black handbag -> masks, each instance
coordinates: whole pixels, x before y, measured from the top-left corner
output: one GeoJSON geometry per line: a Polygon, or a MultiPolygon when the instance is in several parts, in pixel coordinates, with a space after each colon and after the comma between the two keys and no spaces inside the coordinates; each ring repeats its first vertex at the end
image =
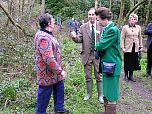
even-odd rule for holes
{"type": "Polygon", "coordinates": [[[116,65],[116,63],[107,62],[103,62],[103,71],[102,72],[107,74],[108,75],[112,75],[114,73],[116,65]]]}
{"type": "Polygon", "coordinates": [[[141,70],[140,60],[142,57],[141,51],[139,51],[138,54],[138,62],[136,67],[135,70],[141,70]]]}

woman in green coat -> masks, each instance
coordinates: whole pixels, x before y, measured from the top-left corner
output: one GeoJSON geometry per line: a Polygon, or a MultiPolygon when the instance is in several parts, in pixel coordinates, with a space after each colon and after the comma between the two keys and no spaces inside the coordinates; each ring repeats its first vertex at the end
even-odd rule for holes
{"type": "Polygon", "coordinates": [[[104,102],[105,112],[101,113],[104,114],[116,114],[116,103],[118,100],[120,95],[119,84],[119,80],[121,72],[122,60],[121,56],[120,39],[120,32],[117,26],[111,21],[112,19],[112,12],[107,8],[103,7],[96,9],[95,14],[96,14],[99,21],[104,27],[100,41],[96,44],[96,49],[100,52],[101,52],[101,67],[103,72],[103,65],[102,63],[105,62],[116,63],[115,69],[113,74],[112,75],[108,75],[107,73],[102,72],[103,76],[103,88],[104,102]]]}

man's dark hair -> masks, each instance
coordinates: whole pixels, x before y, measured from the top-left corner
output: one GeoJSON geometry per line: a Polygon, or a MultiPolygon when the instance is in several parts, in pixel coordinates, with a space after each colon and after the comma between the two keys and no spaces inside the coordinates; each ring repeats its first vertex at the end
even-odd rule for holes
{"type": "Polygon", "coordinates": [[[42,14],[39,18],[39,23],[40,27],[44,29],[45,28],[47,27],[49,22],[51,23],[53,16],[48,13],[44,13],[46,14],[42,14]]]}
{"type": "Polygon", "coordinates": [[[113,16],[112,12],[110,11],[111,10],[105,7],[101,7],[97,9],[96,8],[95,14],[101,18],[102,20],[105,19],[110,20],[108,21],[112,20],[112,16],[113,16]]]}

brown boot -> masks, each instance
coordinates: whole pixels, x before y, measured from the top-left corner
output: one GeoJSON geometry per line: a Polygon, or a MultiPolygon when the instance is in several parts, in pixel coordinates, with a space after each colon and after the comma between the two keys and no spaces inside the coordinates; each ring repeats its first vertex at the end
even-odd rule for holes
{"type": "Polygon", "coordinates": [[[106,114],[106,109],[107,111],[106,107],[108,103],[108,99],[107,101],[106,97],[103,97],[104,103],[105,112],[100,113],[102,114],[106,114]]]}
{"type": "Polygon", "coordinates": [[[106,113],[104,114],[116,114],[116,104],[107,104],[106,107],[106,113]]]}

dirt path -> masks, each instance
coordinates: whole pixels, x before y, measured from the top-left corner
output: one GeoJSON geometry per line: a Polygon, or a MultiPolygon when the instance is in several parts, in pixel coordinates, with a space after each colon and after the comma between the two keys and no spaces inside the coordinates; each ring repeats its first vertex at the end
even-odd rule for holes
{"type": "Polygon", "coordinates": [[[136,82],[125,82],[123,78],[124,78],[124,75],[123,72],[120,80],[121,84],[121,98],[119,103],[118,104],[118,114],[152,114],[152,78],[151,80],[149,76],[148,78],[146,77],[140,77],[136,76],[136,82]]]}

